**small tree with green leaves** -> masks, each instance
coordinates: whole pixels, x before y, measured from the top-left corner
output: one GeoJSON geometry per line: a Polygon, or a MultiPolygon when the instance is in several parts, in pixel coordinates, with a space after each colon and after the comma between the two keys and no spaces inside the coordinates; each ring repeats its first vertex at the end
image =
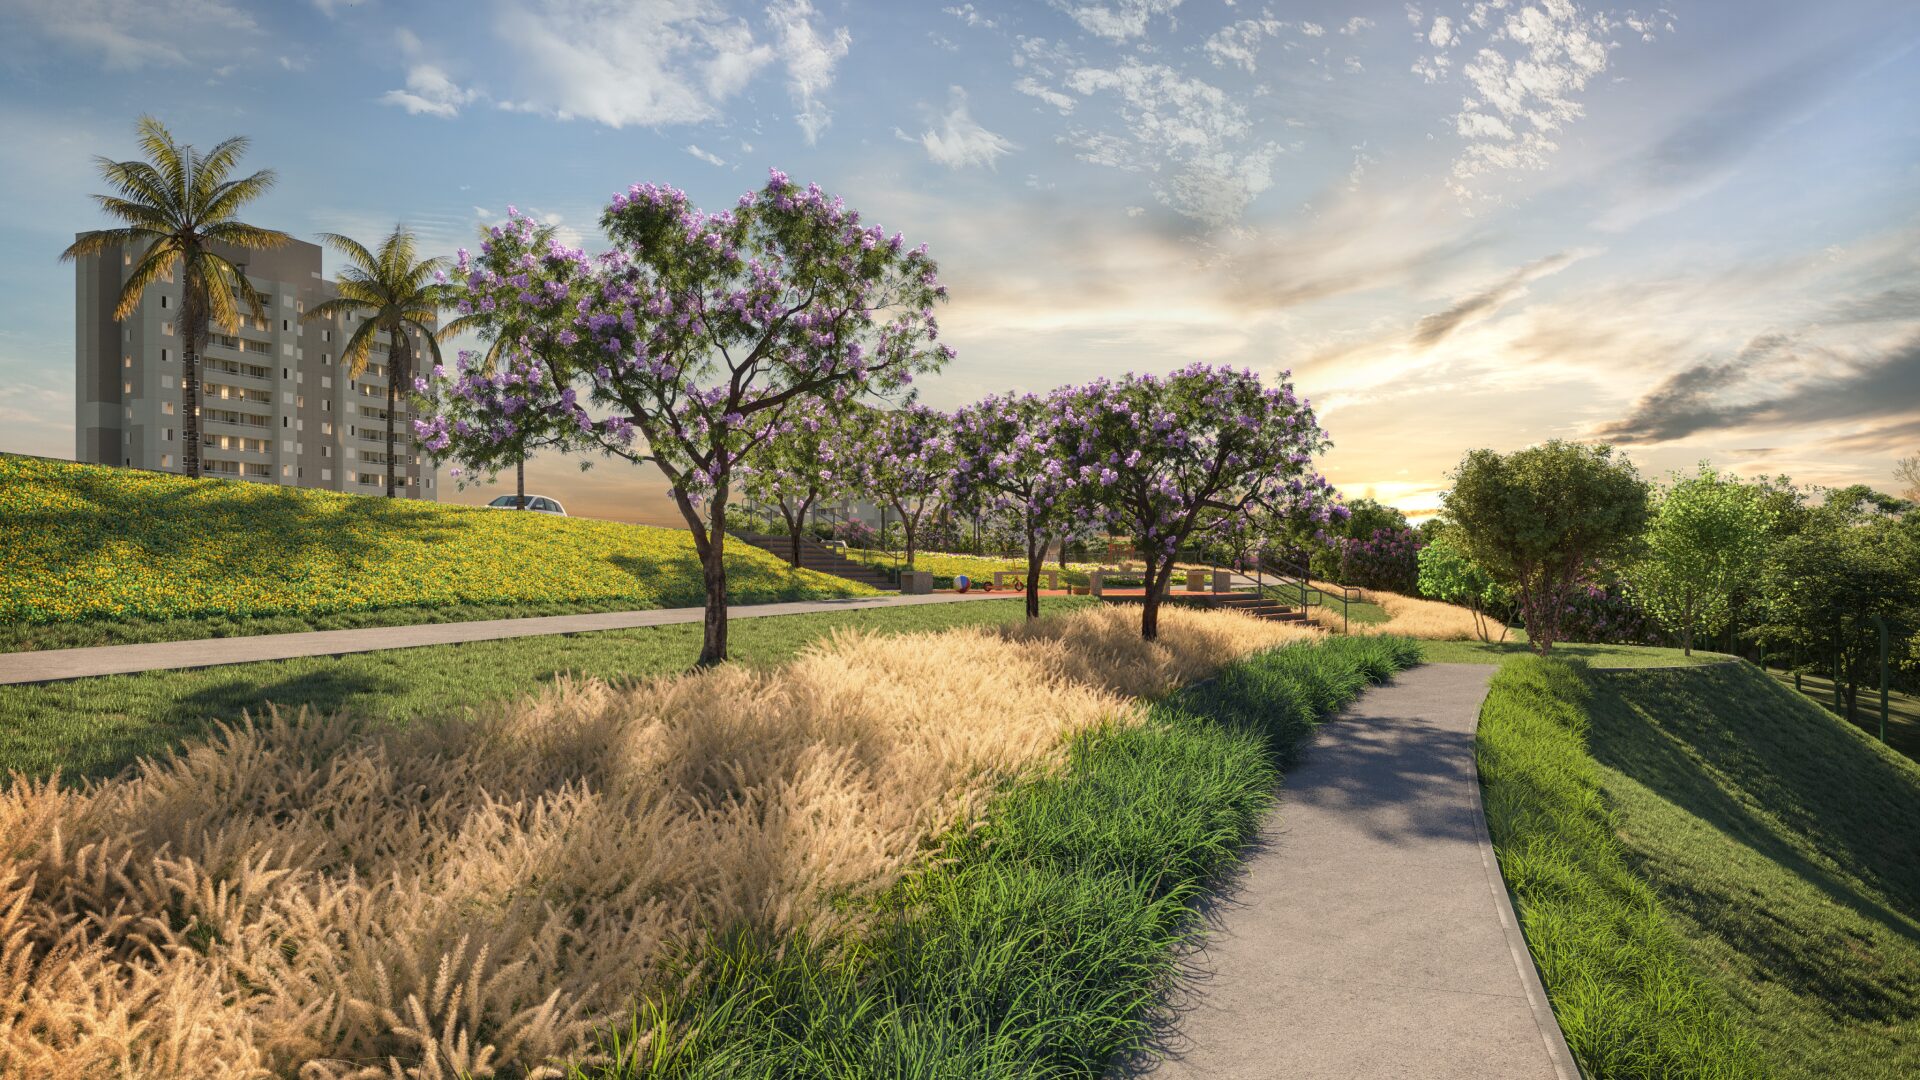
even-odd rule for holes
{"type": "Polygon", "coordinates": [[[228,138],[203,155],[191,145],[178,143],[160,122],[149,115],[138,120],[139,141],[147,160],[117,161],[95,158],[101,174],[117,192],[93,196],[102,208],[124,227],[82,233],[61,255],[62,262],[125,248],[136,260],[112,313],[120,321],[134,313],[147,289],[162,281],[179,281],[181,288],[178,324],[181,338],[181,468],[186,477],[201,476],[200,379],[199,361],[212,324],[231,334],[238,330],[242,303],[255,319],[265,319],[263,301],[238,265],[218,250],[264,250],[283,246],[292,240],[284,233],[242,223],[235,215],[274,185],[275,172],[263,169],[243,178],[229,178],[250,142],[244,137],[228,138]]]}
{"type": "Polygon", "coordinates": [[[1689,655],[1696,636],[1716,635],[1728,625],[1734,595],[1759,574],[1768,549],[1769,517],[1757,490],[1702,463],[1696,476],[1677,478],[1658,499],[1646,536],[1646,549],[1628,577],[1641,605],[1670,632],[1678,635],[1684,652],[1689,655]]]}
{"type": "Polygon", "coordinates": [[[1453,486],[1443,497],[1444,513],[1458,526],[1458,536],[1468,556],[1515,593],[1531,648],[1545,655],[1559,638],[1561,617],[1582,574],[1601,562],[1630,554],[1648,519],[1648,487],[1628,460],[1615,458],[1611,446],[1552,441],[1507,455],[1484,449],[1470,452],[1452,476],[1453,486]]]}
{"type": "Polygon", "coordinates": [[[1437,528],[1427,532],[1427,543],[1418,553],[1418,589],[1421,595],[1468,608],[1474,615],[1477,635],[1482,642],[1496,641],[1491,628],[1499,626],[1498,640],[1504,642],[1511,628],[1496,613],[1510,610],[1513,602],[1511,591],[1475,562],[1451,529],[1437,528]]]}

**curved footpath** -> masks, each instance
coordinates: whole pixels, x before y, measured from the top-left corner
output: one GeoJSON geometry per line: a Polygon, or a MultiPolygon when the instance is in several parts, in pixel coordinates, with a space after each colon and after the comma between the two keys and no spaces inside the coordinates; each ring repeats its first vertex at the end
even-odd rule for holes
{"type": "Polygon", "coordinates": [[[1271,816],[1235,885],[1206,912],[1211,925],[1171,1003],[1175,1014],[1157,1049],[1165,1056],[1130,1074],[1159,1078],[1441,1078],[1575,1080],[1579,1077],[1529,956],[1492,850],[1482,808],[1474,746],[1479,710],[1495,666],[1433,663],[1405,671],[1390,684],[1369,690],[1319,731],[1302,764],[1287,774],[1278,812],[1271,816]]]}
{"type": "MultiPolygon", "coordinates": [[[[0,653],[0,685],[30,683],[168,669],[181,669],[557,634],[566,634],[701,622],[705,615],[702,607],[689,607],[316,631],[7,653],[0,653]]],[[[999,599],[1019,599],[1020,593],[944,593],[784,602],[732,606],[729,618],[736,619],[999,599]]]]}

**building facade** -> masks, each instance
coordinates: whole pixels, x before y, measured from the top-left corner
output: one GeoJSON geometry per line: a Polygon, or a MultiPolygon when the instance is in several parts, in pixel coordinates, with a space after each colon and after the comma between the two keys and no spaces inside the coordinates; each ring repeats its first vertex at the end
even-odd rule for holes
{"type": "MultiPolygon", "coordinates": [[[[384,494],[386,393],[389,343],[382,332],[361,377],[351,379],[340,355],[358,322],[342,317],[303,325],[306,310],[335,296],[333,284],[322,277],[321,248],[298,240],[271,251],[221,251],[243,271],[264,300],[262,319],[242,306],[242,321],[234,334],[213,326],[200,358],[202,475],[364,494],[384,494]]],[[[117,322],[112,313],[140,252],[124,248],[76,260],[76,461],[169,472],[180,472],[182,418],[180,295],[179,283],[168,279],[148,287],[135,313],[117,322]]],[[[395,431],[399,493],[415,498],[437,498],[435,470],[412,441],[412,417],[402,390],[395,431]]],[[[417,363],[430,364],[423,342],[415,342],[417,363]]]]}

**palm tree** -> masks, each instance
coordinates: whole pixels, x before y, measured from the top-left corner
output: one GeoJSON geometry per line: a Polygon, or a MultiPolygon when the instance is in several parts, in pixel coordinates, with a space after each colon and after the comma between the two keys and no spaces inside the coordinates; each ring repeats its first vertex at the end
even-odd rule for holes
{"type": "Polygon", "coordinates": [[[435,324],[441,309],[451,305],[451,286],[435,281],[447,262],[440,257],[417,261],[415,235],[399,224],[374,253],[346,236],[322,233],[320,239],[350,260],[337,276],[337,297],[308,309],[302,321],[358,315],[363,319],[346,343],[341,357],[351,379],[361,376],[368,367],[378,331],[388,333],[386,432],[386,496],[396,495],[395,415],[400,388],[413,385],[413,335],[417,333],[425,342],[436,365],[441,359],[435,324]]]}
{"type": "Polygon", "coordinates": [[[82,233],[60,256],[63,262],[125,248],[139,251],[139,261],[123,286],[113,316],[122,321],[137,309],[145,290],[157,282],[179,280],[182,286],[179,326],[182,338],[182,470],[189,478],[201,476],[199,412],[201,391],[199,359],[211,322],[230,334],[237,331],[242,300],[255,319],[264,319],[263,301],[238,265],[213,249],[216,244],[231,250],[265,250],[291,243],[288,235],[236,221],[238,211],[271,187],[277,177],[269,168],[240,179],[228,179],[250,142],[245,136],[226,139],[202,156],[189,144],[177,143],[160,121],[145,115],[138,122],[139,141],[147,159],[118,162],[97,156],[98,169],[118,194],[95,194],[95,201],[124,227],[82,233]]]}

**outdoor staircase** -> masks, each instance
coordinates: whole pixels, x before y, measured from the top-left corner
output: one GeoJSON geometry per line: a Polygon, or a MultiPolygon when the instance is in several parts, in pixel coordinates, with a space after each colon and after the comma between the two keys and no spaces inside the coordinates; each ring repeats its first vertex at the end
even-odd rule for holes
{"type": "MultiPolygon", "coordinates": [[[[879,590],[897,591],[899,587],[886,570],[848,559],[833,550],[810,539],[802,538],[800,551],[802,567],[864,584],[879,590]]],[[[792,550],[790,536],[736,532],[729,534],[731,538],[768,551],[784,562],[790,561],[792,550]]]]}
{"type": "Polygon", "coordinates": [[[1214,596],[1212,606],[1223,609],[1239,611],[1263,619],[1280,622],[1298,622],[1306,620],[1306,615],[1296,608],[1257,593],[1228,593],[1214,596]]]}

